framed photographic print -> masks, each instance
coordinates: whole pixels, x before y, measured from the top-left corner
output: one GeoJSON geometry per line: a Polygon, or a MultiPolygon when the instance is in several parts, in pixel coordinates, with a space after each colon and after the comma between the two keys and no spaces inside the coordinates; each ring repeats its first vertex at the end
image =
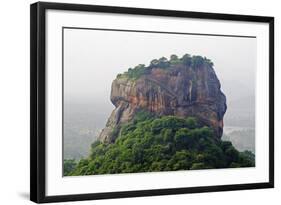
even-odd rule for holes
{"type": "Polygon", "coordinates": [[[269,17],[133,8],[39,2],[31,5],[31,184],[31,200],[39,203],[65,201],[116,198],[248,189],[269,188],[274,187],[274,17],[269,17]]]}

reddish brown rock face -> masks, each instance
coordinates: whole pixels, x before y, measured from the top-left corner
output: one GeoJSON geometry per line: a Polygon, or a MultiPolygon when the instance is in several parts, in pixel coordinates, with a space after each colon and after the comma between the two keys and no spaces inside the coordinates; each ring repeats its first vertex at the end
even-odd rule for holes
{"type": "Polygon", "coordinates": [[[104,142],[114,142],[115,138],[113,131],[120,125],[133,119],[135,113],[141,109],[149,111],[159,115],[173,115],[183,117],[196,117],[201,123],[213,128],[218,138],[222,137],[223,127],[223,117],[226,111],[226,98],[220,89],[220,83],[213,68],[209,65],[205,65],[195,68],[189,67],[179,64],[166,69],[158,68],[154,68],[137,79],[132,79],[124,77],[120,77],[115,79],[112,84],[111,95],[111,102],[116,106],[109,119],[106,126],[100,134],[99,139],[104,142]]]}

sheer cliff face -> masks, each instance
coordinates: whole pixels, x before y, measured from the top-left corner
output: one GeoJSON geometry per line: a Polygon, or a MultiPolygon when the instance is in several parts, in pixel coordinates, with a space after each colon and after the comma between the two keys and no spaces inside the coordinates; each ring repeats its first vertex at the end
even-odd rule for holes
{"type": "Polygon", "coordinates": [[[220,83],[212,66],[206,64],[193,68],[180,64],[164,69],[155,67],[149,70],[138,78],[134,79],[124,76],[118,77],[112,82],[111,96],[111,100],[115,107],[105,127],[98,138],[103,142],[111,143],[115,141],[119,131],[120,125],[124,124],[130,121],[139,110],[145,110],[160,116],[163,115],[173,115],[183,117],[187,117],[192,116],[197,118],[202,124],[212,127],[218,139],[222,136],[223,128],[223,117],[226,111],[226,98],[220,89],[220,83]]]}

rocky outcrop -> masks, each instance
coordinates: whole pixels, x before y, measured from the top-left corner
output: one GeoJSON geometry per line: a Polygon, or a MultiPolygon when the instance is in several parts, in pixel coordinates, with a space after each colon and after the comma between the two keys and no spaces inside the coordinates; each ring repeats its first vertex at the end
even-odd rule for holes
{"type": "Polygon", "coordinates": [[[100,134],[99,138],[102,142],[113,143],[118,135],[120,126],[125,123],[129,122],[139,110],[145,110],[154,113],[159,116],[164,115],[173,115],[181,117],[185,117],[192,116],[197,118],[201,123],[213,128],[217,138],[221,138],[223,130],[223,117],[226,111],[226,98],[220,89],[221,85],[211,64],[204,63],[198,66],[188,66],[180,63],[175,65],[171,65],[167,68],[153,67],[147,67],[146,72],[137,78],[131,78],[125,75],[121,75],[112,82],[111,95],[111,100],[115,107],[105,127],[100,134]]]}

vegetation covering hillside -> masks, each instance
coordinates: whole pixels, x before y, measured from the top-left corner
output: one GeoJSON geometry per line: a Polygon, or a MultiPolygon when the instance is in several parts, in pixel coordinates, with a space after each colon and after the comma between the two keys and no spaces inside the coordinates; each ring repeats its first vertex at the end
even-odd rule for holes
{"type": "Polygon", "coordinates": [[[154,59],[151,61],[149,66],[145,66],[144,64],[140,64],[136,66],[133,68],[129,68],[128,71],[127,71],[122,74],[118,74],[117,78],[127,77],[125,78],[137,79],[141,76],[150,72],[152,68],[168,69],[180,64],[195,69],[205,64],[211,66],[213,66],[213,62],[209,59],[205,57],[199,56],[194,55],[194,56],[187,54],[183,55],[180,59],[177,55],[172,54],[174,55],[171,55],[169,61],[166,57],[162,57],[158,59],[154,59]]]}
{"type": "Polygon", "coordinates": [[[83,175],[104,174],[141,172],[162,171],[188,170],[239,167],[250,167],[255,166],[254,155],[250,152],[239,152],[232,146],[231,142],[223,141],[214,137],[212,130],[208,127],[200,125],[195,118],[189,117],[185,119],[173,116],[168,116],[156,117],[149,113],[143,111],[136,114],[132,122],[122,126],[118,137],[115,143],[108,144],[97,141],[92,144],[91,152],[90,156],[77,162],[73,160],[65,160],[64,165],[64,175],[83,175]]]}

